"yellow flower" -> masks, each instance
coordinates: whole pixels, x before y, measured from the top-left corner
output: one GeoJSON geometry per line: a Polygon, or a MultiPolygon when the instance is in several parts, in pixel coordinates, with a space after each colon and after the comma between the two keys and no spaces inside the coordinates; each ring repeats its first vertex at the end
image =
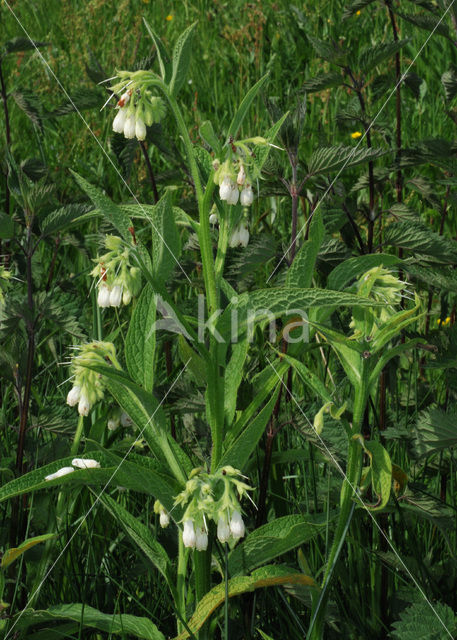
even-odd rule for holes
{"type": "Polygon", "coordinates": [[[446,317],[444,320],[438,319],[437,320],[437,324],[440,326],[446,326],[450,324],[451,320],[451,318],[450,317],[446,317]]]}
{"type": "Polygon", "coordinates": [[[166,21],[171,21],[173,19],[173,15],[170,14],[166,16],[166,21]]]}
{"type": "Polygon", "coordinates": [[[362,133],[360,131],[356,131],[351,134],[351,138],[353,139],[357,139],[361,137],[362,135],[362,133]]]}
{"type": "Polygon", "coordinates": [[[361,10],[357,10],[355,14],[356,16],[360,16],[361,12],[361,10]]]}

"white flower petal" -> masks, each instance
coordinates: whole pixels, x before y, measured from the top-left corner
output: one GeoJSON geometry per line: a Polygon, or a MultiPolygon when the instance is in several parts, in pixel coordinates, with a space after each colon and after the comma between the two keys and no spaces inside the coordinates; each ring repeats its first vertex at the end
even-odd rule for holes
{"type": "Polygon", "coordinates": [[[45,481],[50,481],[74,472],[74,468],[72,467],[63,467],[57,471],[45,477],[45,481]]]}
{"type": "Polygon", "coordinates": [[[100,463],[97,461],[93,459],[86,459],[76,458],[72,460],[72,465],[77,468],[81,469],[100,468],[100,463]]]}

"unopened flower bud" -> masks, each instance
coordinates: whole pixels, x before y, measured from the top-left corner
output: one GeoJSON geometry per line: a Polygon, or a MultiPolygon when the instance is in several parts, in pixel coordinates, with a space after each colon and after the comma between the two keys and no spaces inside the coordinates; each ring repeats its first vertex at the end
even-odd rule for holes
{"type": "Polygon", "coordinates": [[[246,175],[245,170],[243,165],[241,165],[237,177],[237,183],[240,187],[241,186],[244,184],[246,177],[246,175]]]}
{"type": "Polygon", "coordinates": [[[116,307],[120,306],[122,298],[122,289],[119,285],[115,285],[111,290],[109,300],[110,306],[116,307]]]}
{"type": "Polygon", "coordinates": [[[146,139],[146,127],[144,122],[139,116],[136,120],[135,127],[135,134],[137,139],[141,141],[146,139]]]}
{"type": "Polygon", "coordinates": [[[113,131],[117,133],[123,133],[126,119],[126,110],[124,109],[119,109],[119,110],[114,119],[112,126],[113,131]]]}
{"type": "Polygon", "coordinates": [[[214,213],[209,216],[209,221],[211,225],[216,225],[218,222],[218,217],[216,213],[214,213]]]}
{"type": "Polygon", "coordinates": [[[114,431],[118,428],[120,424],[120,420],[119,417],[112,417],[108,420],[107,425],[108,430],[113,431],[114,431]]]}
{"type": "Polygon", "coordinates": [[[50,481],[63,476],[71,473],[75,471],[73,467],[64,467],[53,473],[45,477],[45,481],[50,481]]]}
{"type": "Polygon", "coordinates": [[[230,238],[229,243],[230,248],[234,248],[238,246],[240,241],[239,238],[239,230],[237,229],[235,229],[232,234],[230,238]]]}
{"type": "Polygon", "coordinates": [[[125,288],[123,291],[122,297],[122,301],[124,305],[128,305],[130,302],[132,298],[132,295],[129,289],[125,288]]]}
{"type": "Polygon", "coordinates": [[[76,405],[79,401],[81,392],[81,390],[79,386],[76,385],[72,387],[67,396],[67,400],[66,401],[68,405],[72,407],[76,405]]]}
{"type": "Polygon", "coordinates": [[[170,521],[170,517],[168,513],[163,508],[160,512],[160,518],[159,516],[160,525],[163,529],[164,528],[168,527],[170,521]]]}
{"type": "Polygon", "coordinates": [[[193,521],[189,519],[184,522],[183,535],[183,543],[185,547],[190,547],[192,548],[196,546],[196,536],[193,521]]]}
{"type": "Polygon", "coordinates": [[[131,95],[131,91],[127,91],[122,94],[120,99],[117,104],[118,104],[118,106],[122,108],[123,107],[129,102],[131,95]]]}
{"type": "Polygon", "coordinates": [[[234,539],[242,538],[245,534],[245,526],[240,512],[235,510],[232,515],[230,523],[230,530],[232,535],[234,539]]]}

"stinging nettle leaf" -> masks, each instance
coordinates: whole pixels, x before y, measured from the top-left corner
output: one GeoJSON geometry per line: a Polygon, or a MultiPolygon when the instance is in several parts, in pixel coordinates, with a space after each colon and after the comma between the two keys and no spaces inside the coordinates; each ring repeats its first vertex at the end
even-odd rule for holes
{"type": "Polygon", "coordinates": [[[340,86],[344,80],[342,75],[338,72],[329,72],[320,74],[308,80],[303,84],[302,89],[310,93],[321,91],[330,88],[340,86]]]}
{"type": "Polygon", "coordinates": [[[362,51],[359,58],[359,66],[362,71],[366,73],[372,70],[382,62],[388,58],[392,57],[396,53],[408,43],[410,39],[405,39],[387,43],[379,43],[362,51]]]}
{"type": "Polygon", "coordinates": [[[347,147],[340,145],[341,146],[322,147],[313,152],[308,162],[308,172],[309,176],[328,173],[335,171],[352,167],[362,163],[371,161],[386,154],[388,152],[378,149],[371,149],[363,147],[347,147]]]}

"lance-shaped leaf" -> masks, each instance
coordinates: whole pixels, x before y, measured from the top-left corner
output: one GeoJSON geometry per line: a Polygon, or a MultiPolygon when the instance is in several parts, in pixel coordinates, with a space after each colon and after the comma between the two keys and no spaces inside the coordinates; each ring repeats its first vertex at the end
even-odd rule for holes
{"type": "Polygon", "coordinates": [[[151,495],[160,500],[169,511],[173,506],[173,497],[179,491],[180,485],[159,467],[150,468],[125,460],[107,452],[91,452],[91,456],[100,462],[102,468],[84,469],[78,469],[71,473],[46,482],[45,478],[64,467],[70,467],[73,457],[68,457],[51,463],[17,478],[0,487],[0,502],[21,495],[43,489],[90,486],[100,486],[104,488],[121,486],[144,494],[151,495]]]}
{"type": "MultiPolygon", "coordinates": [[[[287,584],[294,585],[299,585],[316,586],[314,580],[310,577],[283,566],[270,565],[254,571],[250,576],[240,576],[232,578],[228,582],[228,594],[229,598],[261,588],[272,586],[278,586],[287,584]]],[[[209,618],[214,611],[225,601],[225,584],[221,583],[209,591],[200,601],[192,617],[187,624],[190,631],[195,634],[209,618]]],[[[174,638],[174,640],[185,640],[191,636],[187,629],[174,638]]]]}
{"type": "Polygon", "coordinates": [[[192,42],[193,34],[197,23],[193,23],[179,36],[177,41],[173,50],[172,63],[172,75],[169,87],[170,91],[173,96],[176,96],[185,81],[190,63],[191,59],[192,42]]]}
{"type": "Polygon", "coordinates": [[[76,603],[51,606],[45,610],[30,611],[22,612],[18,618],[17,627],[22,630],[27,629],[31,626],[36,624],[51,623],[55,625],[57,621],[68,619],[76,621],[84,627],[93,628],[106,633],[120,635],[130,634],[135,637],[144,640],[165,640],[165,636],[161,633],[153,622],[147,618],[134,616],[129,614],[105,614],[96,609],[85,604],[76,603]]]}
{"type": "Polygon", "coordinates": [[[388,58],[393,56],[410,41],[408,39],[398,40],[398,41],[383,43],[378,43],[369,47],[361,52],[359,58],[359,69],[366,73],[372,70],[382,62],[388,58]]]}
{"type": "Polygon", "coordinates": [[[153,30],[148,23],[143,16],[143,20],[147,30],[155,46],[161,74],[162,79],[167,85],[171,78],[172,69],[171,66],[171,62],[167,52],[161,40],[158,36],[153,30]]]}
{"type": "Polygon", "coordinates": [[[156,341],[156,333],[155,329],[156,315],[156,295],[148,283],[144,288],[133,311],[129,327],[125,341],[125,355],[127,367],[132,378],[147,391],[152,392],[154,380],[154,361],[156,341]]]}
{"type": "Polygon", "coordinates": [[[315,92],[321,91],[333,87],[340,86],[343,82],[343,75],[339,72],[330,72],[328,73],[322,73],[306,81],[302,87],[306,91],[310,93],[315,92]]]}
{"type": "Polygon", "coordinates": [[[312,218],[309,233],[309,237],[300,248],[291,266],[287,272],[286,279],[286,287],[309,288],[311,285],[316,261],[322,242],[324,235],[324,228],[321,211],[317,209],[312,218]]]}
{"type": "Polygon", "coordinates": [[[175,596],[175,588],[173,582],[173,574],[170,560],[165,550],[162,546],[155,538],[150,528],[132,515],[128,510],[107,495],[103,495],[101,499],[102,503],[123,528],[139,549],[147,558],[156,569],[164,576],[173,597],[175,596]]]}
{"type": "MultiPolygon", "coordinates": [[[[325,534],[328,523],[327,514],[311,515],[304,516],[296,514],[278,518],[262,526],[248,534],[246,538],[233,549],[229,556],[229,575],[234,576],[249,573],[258,567],[291,550],[307,542],[321,534],[325,534]]],[[[332,513],[330,519],[334,518],[336,514],[332,513]]]]}
{"type": "Polygon", "coordinates": [[[278,385],[276,390],[266,405],[227,449],[224,453],[218,467],[230,465],[238,469],[243,470],[244,466],[248,461],[251,454],[256,447],[264,431],[273,411],[279,392],[280,386],[278,385]]]}
{"type": "Polygon", "coordinates": [[[15,37],[5,43],[2,47],[0,51],[0,58],[7,54],[30,50],[50,45],[52,43],[31,40],[30,38],[20,37],[15,37]]]}
{"type": "Polygon", "coordinates": [[[450,449],[457,446],[456,417],[454,413],[447,413],[438,408],[434,408],[424,411],[419,415],[415,429],[415,438],[413,444],[414,451],[417,457],[421,457],[442,451],[450,449]]]}
{"type": "Polygon", "coordinates": [[[397,264],[402,261],[395,256],[388,254],[369,254],[350,258],[339,264],[329,275],[327,284],[330,289],[337,290],[342,290],[354,280],[371,269],[378,266],[392,266],[397,264]]]}
{"type": "Polygon", "coordinates": [[[227,137],[236,138],[237,134],[246,115],[253,101],[260,90],[265,83],[268,77],[267,73],[249,90],[243,99],[231,122],[227,132],[227,137]]]}
{"type": "Polygon", "coordinates": [[[48,533],[28,539],[21,543],[18,547],[7,549],[4,554],[1,561],[1,568],[6,568],[19,557],[29,549],[40,543],[56,537],[56,534],[48,533]]]}

